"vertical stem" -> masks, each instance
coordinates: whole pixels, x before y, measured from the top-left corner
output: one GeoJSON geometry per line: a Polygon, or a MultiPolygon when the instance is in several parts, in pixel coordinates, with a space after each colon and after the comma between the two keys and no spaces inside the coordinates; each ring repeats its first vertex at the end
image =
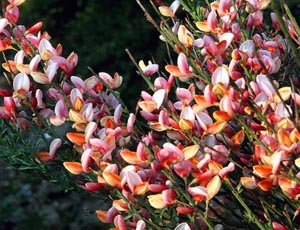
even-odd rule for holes
{"type": "Polygon", "coordinates": [[[125,196],[118,190],[116,190],[116,192],[120,198],[122,198],[127,204],[130,209],[140,220],[144,220],[148,225],[151,225],[151,229],[155,229],[160,230],[161,228],[161,226],[159,226],[150,220],[142,217],[142,216],[138,211],[131,203],[131,202],[127,200],[125,196]]]}
{"type": "Polygon", "coordinates": [[[131,60],[138,70],[140,74],[143,78],[144,80],[147,84],[150,89],[154,92],[155,90],[153,83],[150,81],[148,77],[144,75],[142,69],[140,67],[137,63],[133,56],[129,50],[130,49],[125,49],[126,52],[131,60]]]}
{"type": "MultiPolygon", "coordinates": [[[[160,31],[160,29],[156,22],[155,21],[148,12],[143,5],[139,0],[136,0],[136,1],[145,14],[146,17],[149,22],[159,31],[160,31]]],[[[152,5],[153,6],[152,2],[150,1],[152,5]]]]}
{"type": "Polygon", "coordinates": [[[267,145],[262,142],[258,136],[254,133],[253,132],[245,122],[243,119],[243,117],[240,117],[236,115],[234,116],[237,121],[240,122],[240,123],[245,130],[248,134],[250,136],[254,138],[252,139],[254,139],[267,151],[269,155],[272,155],[273,153],[268,147],[267,145]]]}
{"type": "Polygon", "coordinates": [[[248,215],[251,221],[252,221],[256,224],[259,229],[264,230],[265,230],[264,226],[262,225],[255,215],[244,201],[243,199],[232,185],[229,180],[226,180],[224,181],[227,186],[234,196],[243,207],[248,215]]]}
{"type": "Polygon", "coordinates": [[[280,25],[282,31],[291,49],[292,53],[294,57],[294,59],[298,67],[300,68],[300,57],[296,46],[295,45],[295,44],[289,33],[286,25],[279,10],[278,0],[271,0],[271,4],[272,10],[273,10],[277,17],[278,22],[280,25]]]}
{"type": "MultiPolygon", "coordinates": [[[[180,196],[178,197],[183,197],[187,200],[190,205],[195,206],[196,206],[193,200],[187,192],[179,185],[180,186],[175,186],[176,188],[177,194],[178,192],[180,196]]],[[[206,211],[204,216],[202,212],[203,211],[197,211],[197,213],[203,221],[207,226],[209,230],[213,230],[214,228],[212,224],[210,222],[207,217],[208,206],[208,202],[206,202],[206,211]]],[[[163,171],[163,173],[172,183],[172,184],[176,185],[176,183],[167,171],[163,171]]]]}
{"type": "Polygon", "coordinates": [[[289,18],[295,27],[295,29],[298,35],[300,34],[300,29],[298,25],[296,20],[295,19],[295,18],[292,14],[286,2],[284,1],[282,1],[283,6],[289,18]]]}

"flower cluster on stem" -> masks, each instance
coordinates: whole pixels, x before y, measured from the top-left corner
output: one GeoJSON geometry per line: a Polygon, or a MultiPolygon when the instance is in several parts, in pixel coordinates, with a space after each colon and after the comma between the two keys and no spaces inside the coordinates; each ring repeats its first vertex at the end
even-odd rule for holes
{"type": "MultiPolygon", "coordinates": [[[[224,0],[202,3],[190,0],[174,0],[170,6],[158,1],[153,6],[162,21],[154,26],[160,30],[160,38],[170,49],[175,60],[162,67],[155,63],[140,61],[137,65],[140,75],[146,80],[149,89],[142,91],[134,112],[129,111],[116,90],[122,83],[122,78],[117,72],[113,76],[104,72],[97,73],[91,70],[91,76],[84,79],[72,74],[79,58],[74,52],[64,58],[61,45],[53,46],[48,33],[42,31],[42,22],[28,28],[18,24],[19,11],[17,7],[25,1],[9,0],[3,10],[5,15],[0,19],[1,49],[4,59],[2,66],[9,86],[0,89],[3,105],[0,110],[0,117],[9,123],[15,125],[20,132],[26,132],[31,127],[42,130],[47,147],[38,150],[35,159],[37,164],[46,164],[52,161],[60,161],[68,171],[76,177],[81,188],[92,193],[108,194],[111,207],[107,210],[97,210],[96,215],[103,222],[113,224],[115,229],[177,229],[226,229],[230,227],[256,229],[296,229],[299,224],[300,174],[300,137],[298,108],[300,104],[298,53],[293,48],[300,45],[300,30],[286,5],[282,4],[285,13],[279,16],[277,3],[274,13],[268,11],[270,0],[254,0],[238,1],[224,0]],[[62,126],[63,133],[57,133],[62,126]]],[[[148,20],[155,22],[147,11],[148,20]]]]}

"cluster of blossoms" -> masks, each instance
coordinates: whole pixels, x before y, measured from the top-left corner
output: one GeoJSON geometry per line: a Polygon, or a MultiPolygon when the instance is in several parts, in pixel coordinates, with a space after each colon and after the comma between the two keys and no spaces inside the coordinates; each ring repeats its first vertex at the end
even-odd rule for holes
{"type": "Polygon", "coordinates": [[[25,0],[8,0],[8,4],[4,10],[4,17],[0,19],[0,49],[6,59],[2,65],[9,86],[0,89],[3,105],[0,111],[0,117],[24,132],[33,128],[42,130],[48,148],[39,150],[36,154],[36,164],[46,164],[51,161],[60,161],[69,172],[75,175],[81,188],[90,192],[108,194],[111,206],[108,210],[97,210],[96,215],[102,222],[114,224],[114,229],[174,229],[178,230],[201,229],[226,229],[231,227],[253,229],[296,229],[299,225],[300,173],[300,137],[298,108],[300,104],[299,77],[299,67],[291,45],[300,44],[300,31],[292,17],[288,14],[279,19],[276,13],[262,13],[269,5],[269,0],[221,0],[201,5],[196,1],[176,0],[169,6],[157,1],[161,19],[160,27],[161,39],[177,54],[177,63],[166,65],[162,71],[157,64],[139,62],[139,71],[148,83],[149,91],[142,91],[135,111],[131,114],[115,90],[122,84],[122,78],[117,72],[114,76],[101,72],[85,79],[72,75],[79,57],[73,52],[66,58],[62,56],[62,45],[52,46],[49,34],[41,31],[42,24],[38,23],[29,28],[17,24],[19,15],[18,6],[25,0]],[[58,135],[56,127],[64,127],[65,133],[58,135]],[[69,155],[59,156],[63,148],[69,155]],[[175,16],[179,10],[181,17],[175,16]]]}

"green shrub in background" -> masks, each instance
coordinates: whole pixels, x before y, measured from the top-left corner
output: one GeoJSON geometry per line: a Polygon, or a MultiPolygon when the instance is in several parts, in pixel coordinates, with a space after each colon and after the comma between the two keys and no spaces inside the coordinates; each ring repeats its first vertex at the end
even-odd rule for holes
{"type": "MultiPolygon", "coordinates": [[[[129,48],[137,58],[148,60],[154,56],[159,58],[164,55],[159,54],[160,46],[157,39],[159,35],[151,25],[147,23],[143,13],[135,2],[122,1],[114,2],[107,0],[91,0],[87,1],[77,0],[37,0],[28,0],[21,7],[22,12],[20,20],[24,25],[32,25],[38,21],[42,21],[46,30],[51,34],[53,45],[64,40],[64,53],[77,52],[80,58],[77,70],[86,77],[92,75],[87,66],[99,71],[106,71],[112,74],[117,71],[125,78],[131,80],[122,85],[129,97],[138,97],[137,93],[145,82],[136,78],[135,68],[124,49],[129,48]],[[134,85],[134,87],[127,87],[127,85],[134,85]]],[[[0,161],[0,172],[1,176],[0,183],[0,230],[25,230],[54,229],[59,230],[66,229],[79,230],[87,227],[91,229],[104,229],[94,215],[94,211],[103,205],[96,198],[86,198],[73,191],[65,191],[45,181],[40,183],[41,175],[29,174],[25,168],[20,168],[23,163],[8,166],[5,162],[0,161]],[[53,202],[54,197],[60,201],[53,202]]],[[[0,146],[2,157],[5,149],[9,155],[8,146],[1,141],[0,146]]],[[[18,148],[16,143],[12,143],[11,148],[18,148]]]]}
{"type": "MultiPolygon", "coordinates": [[[[80,58],[77,69],[80,69],[83,78],[90,76],[91,74],[87,67],[90,67],[97,71],[104,71],[112,74],[116,71],[125,78],[125,80],[120,91],[126,90],[125,100],[130,101],[130,98],[136,98],[141,89],[145,86],[144,82],[139,78],[135,74],[136,69],[126,54],[125,49],[128,48],[138,60],[142,59],[146,61],[151,60],[154,56],[157,62],[161,62],[165,54],[164,44],[160,43],[158,38],[159,34],[151,24],[147,23],[142,11],[134,0],[130,1],[124,0],[115,1],[107,0],[50,0],[28,0],[21,8],[24,13],[19,20],[28,26],[38,21],[43,21],[45,29],[51,34],[54,44],[64,40],[64,53],[69,53],[76,50],[80,58]]],[[[300,15],[300,5],[298,0],[286,0],[294,14],[292,15],[300,15]]],[[[144,1],[143,5],[151,7],[149,1],[144,1]]],[[[167,5],[172,2],[168,0],[163,2],[167,5]]],[[[300,22],[300,17],[296,17],[296,21],[300,22]]],[[[128,106],[134,106],[131,102],[128,106]]]]}
{"type": "Polygon", "coordinates": [[[118,1],[104,0],[90,0],[86,1],[78,0],[68,0],[64,1],[56,0],[28,0],[21,8],[24,13],[21,17],[20,21],[26,25],[30,25],[38,21],[43,21],[45,29],[51,34],[53,45],[64,40],[64,53],[76,52],[80,58],[77,68],[83,78],[89,77],[91,74],[87,67],[91,67],[94,71],[104,71],[113,75],[116,70],[125,80],[122,86],[121,92],[126,89],[126,99],[137,98],[137,94],[145,83],[135,75],[136,69],[130,60],[125,50],[127,48],[134,54],[135,58],[147,61],[155,57],[156,61],[166,56],[165,53],[164,44],[160,43],[158,38],[159,34],[146,20],[141,10],[136,2],[123,0],[118,1]]]}

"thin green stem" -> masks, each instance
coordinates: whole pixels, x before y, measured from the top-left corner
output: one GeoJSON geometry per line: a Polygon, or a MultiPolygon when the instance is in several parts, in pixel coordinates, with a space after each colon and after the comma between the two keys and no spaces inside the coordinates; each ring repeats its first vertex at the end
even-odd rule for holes
{"type": "MultiPolygon", "coordinates": [[[[295,119],[295,123],[298,124],[299,122],[299,114],[296,112],[294,114],[295,118],[293,119],[295,119]]],[[[292,79],[289,79],[290,81],[292,92],[295,93],[295,87],[292,81],[292,79]]],[[[293,111],[298,111],[298,107],[297,103],[294,103],[294,110],[293,111]]]]}
{"type": "Polygon", "coordinates": [[[263,121],[266,125],[274,134],[278,132],[273,128],[275,127],[272,127],[270,123],[267,119],[265,115],[266,114],[261,113],[255,106],[255,102],[254,104],[253,101],[249,101],[249,105],[252,111],[263,121]]]}
{"type": "Polygon", "coordinates": [[[292,14],[287,4],[284,0],[280,0],[282,1],[283,8],[284,6],[285,11],[287,14],[292,23],[295,27],[295,29],[298,35],[300,35],[300,29],[296,20],[295,21],[295,17],[292,14]]]}
{"type": "Polygon", "coordinates": [[[183,9],[192,15],[194,15],[191,13],[195,11],[192,11],[192,10],[184,0],[179,0],[180,4],[182,5],[183,9]]]}
{"type": "Polygon", "coordinates": [[[131,60],[138,70],[139,73],[147,84],[150,89],[154,92],[155,90],[153,83],[151,82],[147,76],[146,77],[144,73],[143,72],[143,71],[137,63],[135,59],[129,50],[130,49],[125,49],[126,52],[131,60]]]}
{"type": "Polygon", "coordinates": [[[7,63],[9,70],[10,76],[10,80],[8,77],[7,73],[3,72],[4,75],[8,84],[11,86],[14,84],[12,83],[14,78],[13,72],[10,64],[8,61],[4,52],[2,52],[3,60],[4,58],[5,63],[7,63]]]}
{"type": "MultiPolygon", "coordinates": [[[[175,186],[174,188],[180,195],[177,197],[183,197],[187,200],[190,205],[197,208],[194,201],[188,193],[180,186],[175,186]]],[[[205,223],[207,225],[208,229],[213,230],[214,228],[213,226],[202,212],[203,211],[197,211],[197,213],[200,217],[205,223]]],[[[176,185],[176,182],[175,182],[173,177],[171,176],[169,172],[165,171],[163,171],[163,173],[172,183],[172,184],[176,185]]],[[[207,209],[206,210],[207,212],[207,209]]]]}
{"type": "Polygon", "coordinates": [[[150,224],[149,228],[151,225],[151,229],[155,229],[160,230],[161,228],[162,227],[153,222],[147,219],[142,217],[142,216],[132,204],[132,203],[128,201],[124,195],[118,190],[116,190],[117,195],[124,200],[127,204],[129,208],[134,214],[135,215],[141,220],[145,221],[149,226],[150,224]]]}
{"type": "Polygon", "coordinates": [[[268,154],[272,155],[273,153],[259,138],[254,132],[253,134],[253,131],[249,129],[249,127],[245,122],[243,118],[236,115],[234,115],[235,119],[240,122],[243,127],[248,135],[257,141],[268,153],[268,154]]]}
{"type": "Polygon", "coordinates": [[[225,180],[224,182],[226,186],[227,186],[234,196],[242,206],[245,210],[250,221],[252,221],[256,224],[259,229],[264,230],[266,229],[264,227],[252,211],[244,201],[242,197],[241,197],[239,193],[232,185],[229,180],[225,180]]]}
{"type": "Polygon", "coordinates": [[[300,67],[300,58],[299,53],[295,44],[292,38],[289,33],[286,25],[283,19],[282,18],[282,14],[280,13],[279,6],[279,1],[277,0],[271,0],[271,5],[272,9],[276,15],[277,17],[278,22],[285,37],[290,47],[296,63],[299,69],[300,67]]]}

